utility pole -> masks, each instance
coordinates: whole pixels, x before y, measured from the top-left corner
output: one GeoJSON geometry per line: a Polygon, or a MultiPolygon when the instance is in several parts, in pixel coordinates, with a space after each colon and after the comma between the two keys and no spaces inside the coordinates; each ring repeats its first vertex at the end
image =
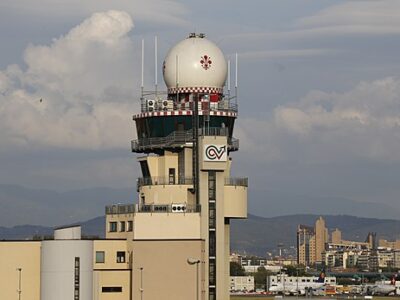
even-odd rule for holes
{"type": "Polygon", "coordinates": [[[143,267],[138,268],[140,269],[140,286],[141,300],[143,300],[143,291],[144,293],[143,284],[143,267]]]}
{"type": "Polygon", "coordinates": [[[298,299],[299,289],[298,285],[299,279],[299,270],[297,265],[296,268],[296,278],[297,276],[296,281],[296,296],[298,299]]]}
{"type": "Polygon", "coordinates": [[[21,290],[22,284],[21,286],[22,282],[21,283],[22,277],[21,278],[22,273],[22,268],[17,268],[19,278],[18,289],[17,291],[18,295],[18,300],[21,300],[21,298],[22,288],[21,290]]]}
{"type": "Polygon", "coordinates": [[[199,300],[199,264],[201,261],[199,259],[189,258],[188,257],[187,262],[190,265],[196,265],[196,300],[199,300]]]}

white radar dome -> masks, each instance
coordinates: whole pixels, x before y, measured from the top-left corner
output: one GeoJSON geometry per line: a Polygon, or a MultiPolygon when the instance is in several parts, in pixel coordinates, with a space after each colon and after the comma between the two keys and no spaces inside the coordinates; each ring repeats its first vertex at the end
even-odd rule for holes
{"type": "Polygon", "coordinates": [[[205,38],[203,34],[196,35],[192,33],[188,38],[180,42],[170,49],[164,61],[163,68],[163,72],[164,80],[168,89],[168,93],[184,93],[197,92],[222,93],[223,87],[225,83],[227,75],[227,63],[221,50],[213,43],[205,38]]]}

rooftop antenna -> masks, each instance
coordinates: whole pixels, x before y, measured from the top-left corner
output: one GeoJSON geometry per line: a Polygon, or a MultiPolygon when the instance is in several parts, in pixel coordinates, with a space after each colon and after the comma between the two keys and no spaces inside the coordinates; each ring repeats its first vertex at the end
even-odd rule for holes
{"type": "Polygon", "coordinates": [[[235,56],[235,100],[237,106],[238,91],[237,93],[238,87],[238,53],[236,53],[235,56]]]}
{"type": "Polygon", "coordinates": [[[144,84],[144,39],[142,39],[142,43],[141,46],[142,50],[141,61],[141,98],[143,98],[144,84]]]}
{"type": "Polygon", "coordinates": [[[157,69],[158,62],[157,47],[157,36],[155,36],[155,95],[157,98],[157,87],[158,83],[157,72],[158,74],[157,69]]]}
{"type": "Polygon", "coordinates": [[[175,71],[176,75],[176,103],[178,103],[179,99],[178,100],[179,96],[178,88],[179,86],[179,58],[177,54],[176,57],[176,73],[175,71]]]}
{"type": "Polygon", "coordinates": [[[227,65],[228,71],[228,78],[227,82],[228,80],[227,84],[228,94],[228,98],[230,98],[230,92],[231,88],[230,83],[231,80],[230,75],[231,77],[230,73],[231,63],[229,59],[228,61],[228,67],[227,65]]]}

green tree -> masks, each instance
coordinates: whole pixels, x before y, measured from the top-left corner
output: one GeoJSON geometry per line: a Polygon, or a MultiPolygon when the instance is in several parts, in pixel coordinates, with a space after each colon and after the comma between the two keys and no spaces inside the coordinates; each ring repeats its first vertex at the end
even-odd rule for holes
{"type": "Polygon", "coordinates": [[[271,272],[266,270],[264,267],[259,267],[256,273],[254,273],[254,279],[256,288],[264,288],[266,291],[266,284],[268,276],[272,275],[271,274],[271,272]]]}
{"type": "Polygon", "coordinates": [[[292,266],[290,265],[285,267],[286,271],[284,272],[289,275],[287,276],[305,276],[306,274],[306,272],[304,266],[300,265],[296,266],[292,266]]]}
{"type": "Polygon", "coordinates": [[[245,271],[244,269],[239,263],[235,262],[230,262],[230,276],[245,276],[245,271]]]}

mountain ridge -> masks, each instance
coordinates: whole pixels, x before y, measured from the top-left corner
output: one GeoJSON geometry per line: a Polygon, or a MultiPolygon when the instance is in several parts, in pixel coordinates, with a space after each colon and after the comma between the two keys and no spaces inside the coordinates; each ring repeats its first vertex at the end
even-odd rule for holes
{"type": "MultiPolygon", "coordinates": [[[[103,214],[105,205],[117,203],[136,203],[137,195],[135,187],[123,188],[97,187],[66,191],[61,192],[47,189],[36,189],[13,184],[0,184],[0,226],[12,226],[25,223],[46,226],[55,226],[59,224],[68,224],[90,219],[103,214]]],[[[383,203],[363,203],[343,198],[319,196],[300,195],[282,191],[266,190],[262,192],[253,190],[249,188],[249,213],[255,213],[263,217],[270,217],[300,214],[318,214],[339,215],[350,211],[354,215],[361,217],[377,217],[382,219],[397,218],[400,214],[400,210],[383,203]]]]}
{"type": "MultiPolygon", "coordinates": [[[[277,244],[282,244],[287,248],[296,246],[296,232],[298,224],[313,226],[317,218],[321,216],[325,219],[327,227],[331,231],[338,227],[342,232],[343,238],[349,240],[364,241],[369,232],[377,232],[379,238],[383,238],[391,240],[400,239],[400,220],[391,219],[367,218],[348,215],[327,215],[305,214],[287,215],[268,218],[250,214],[248,219],[239,220],[231,219],[231,250],[236,252],[245,253],[263,256],[268,252],[272,252],[277,250],[277,244]]],[[[22,240],[31,239],[35,236],[46,236],[51,235],[53,231],[53,227],[40,226],[34,225],[20,225],[12,227],[0,227],[0,240],[22,240]]],[[[82,231],[85,236],[96,236],[102,239],[105,235],[105,217],[101,216],[78,223],[82,225],[82,231]]],[[[70,224],[78,224],[75,222],[70,224]]]]}

